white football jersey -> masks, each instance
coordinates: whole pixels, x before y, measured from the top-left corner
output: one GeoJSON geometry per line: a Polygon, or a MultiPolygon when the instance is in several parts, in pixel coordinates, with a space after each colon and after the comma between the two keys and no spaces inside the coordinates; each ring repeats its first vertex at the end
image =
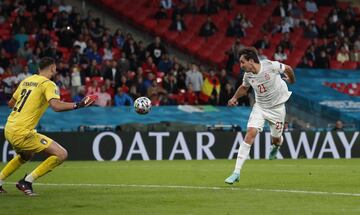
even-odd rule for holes
{"type": "Polygon", "coordinates": [[[285,69],[285,65],[277,61],[264,60],[260,62],[261,66],[260,70],[258,74],[254,74],[250,72],[245,72],[243,79],[243,85],[247,87],[252,87],[255,92],[255,98],[256,102],[260,107],[265,109],[270,108],[275,106],[286,102],[290,98],[291,93],[288,89],[286,82],[281,78],[281,74],[283,74],[285,69]]]}

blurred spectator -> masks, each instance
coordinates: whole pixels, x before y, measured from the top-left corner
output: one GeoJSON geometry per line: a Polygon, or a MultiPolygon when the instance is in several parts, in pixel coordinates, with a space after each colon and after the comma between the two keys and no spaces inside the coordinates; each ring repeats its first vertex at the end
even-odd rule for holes
{"type": "Polygon", "coordinates": [[[57,42],[53,42],[44,50],[42,58],[44,56],[45,56],[54,58],[57,62],[58,61],[63,57],[63,55],[58,49],[58,44],[57,42]]]}
{"type": "Polygon", "coordinates": [[[116,83],[116,86],[118,86],[122,88],[124,93],[125,92],[127,93],[129,90],[130,83],[128,81],[126,76],[124,75],[122,75],[120,79],[120,83],[116,83]]]}
{"type": "Polygon", "coordinates": [[[329,32],[328,25],[326,22],[325,24],[320,27],[319,28],[318,33],[318,37],[320,38],[324,38],[324,39],[328,37],[332,37],[333,35],[329,32]]]}
{"type": "Polygon", "coordinates": [[[0,67],[4,69],[6,69],[8,66],[9,68],[10,62],[8,58],[7,56],[6,58],[6,53],[5,49],[1,49],[0,52],[0,67]]]}
{"type": "Polygon", "coordinates": [[[185,104],[190,105],[197,105],[198,103],[198,97],[197,95],[193,90],[192,84],[189,84],[187,91],[186,91],[184,96],[185,100],[185,104]]]}
{"type": "Polygon", "coordinates": [[[121,106],[133,106],[133,99],[126,93],[122,91],[124,90],[120,87],[117,88],[117,93],[114,98],[114,104],[116,107],[121,106]]]}
{"type": "Polygon", "coordinates": [[[282,62],[287,60],[288,56],[287,58],[287,55],[282,47],[283,46],[278,45],[280,46],[277,46],[276,53],[275,51],[274,58],[277,62],[278,61],[282,62]]]}
{"type": "Polygon", "coordinates": [[[78,37],[77,41],[76,39],[73,45],[74,47],[79,46],[80,50],[79,48],[79,53],[82,54],[84,53],[84,51],[87,47],[87,45],[85,41],[84,42],[84,37],[81,33],[78,37]]]}
{"type": "Polygon", "coordinates": [[[89,26],[88,31],[89,29],[89,33],[92,39],[94,39],[94,41],[99,42],[101,41],[101,37],[103,32],[103,28],[101,26],[97,25],[97,23],[93,20],[91,20],[89,26]]]}
{"type": "Polygon", "coordinates": [[[265,35],[261,38],[263,39],[260,39],[257,41],[256,42],[254,45],[257,49],[266,49],[270,48],[270,42],[268,36],[269,35],[265,35]]]}
{"type": "Polygon", "coordinates": [[[17,53],[19,57],[24,59],[25,60],[30,60],[33,56],[33,50],[30,46],[28,42],[25,42],[23,47],[19,48],[18,53],[17,53]]]}
{"type": "Polygon", "coordinates": [[[217,13],[219,9],[219,4],[218,0],[205,0],[204,3],[205,4],[201,7],[200,12],[201,13],[205,14],[210,15],[217,13]]]}
{"type": "MultiPolygon", "coordinates": [[[[182,1],[186,4],[185,5],[181,10],[178,8],[179,11],[181,11],[181,13],[186,14],[196,14],[198,12],[197,5],[197,0],[184,0],[182,1]]],[[[174,14],[176,10],[174,8],[174,14]]]]}
{"type": "Polygon", "coordinates": [[[201,27],[200,30],[199,35],[203,37],[207,37],[211,36],[217,32],[218,30],[218,29],[214,23],[212,22],[212,18],[209,16],[208,16],[206,21],[205,22],[201,27]]]}
{"type": "Polygon", "coordinates": [[[165,74],[169,72],[173,65],[172,66],[172,62],[169,58],[169,55],[168,54],[164,54],[162,57],[162,58],[159,62],[158,66],[158,70],[165,73],[165,74]]]}
{"type": "Polygon", "coordinates": [[[102,49],[103,56],[102,59],[105,60],[112,60],[113,58],[113,53],[111,48],[108,42],[106,42],[105,41],[104,46],[102,49]]]}
{"type": "Polygon", "coordinates": [[[263,60],[269,59],[268,58],[265,54],[264,56],[263,49],[258,49],[258,56],[260,61],[263,60]]]}
{"type": "Polygon", "coordinates": [[[313,45],[311,45],[306,51],[305,55],[310,62],[311,60],[311,63],[314,63],[316,59],[315,46],[313,45]]]}
{"type": "Polygon", "coordinates": [[[86,95],[99,94],[100,92],[100,88],[98,84],[98,81],[94,79],[92,82],[92,86],[91,84],[86,90],[86,95]]]}
{"type": "Polygon", "coordinates": [[[244,37],[246,33],[245,34],[245,29],[242,28],[240,24],[240,26],[235,25],[235,22],[232,20],[231,20],[228,29],[227,27],[226,36],[231,37],[238,37],[236,38],[244,37]]]}
{"type": "Polygon", "coordinates": [[[226,66],[226,70],[228,71],[232,71],[232,68],[235,63],[240,61],[239,60],[240,56],[239,57],[240,50],[245,46],[241,44],[240,39],[241,38],[236,38],[236,39],[230,50],[227,51],[228,57],[228,61],[226,66]]]}
{"type": "Polygon", "coordinates": [[[148,57],[146,61],[146,62],[143,63],[142,68],[143,72],[145,77],[150,73],[154,74],[156,78],[158,72],[158,68],[157,67],[153,61],[153,58],[152,57],[148,57]]]}
{"type": "Polygon", "coordinates": [[[315,22],[315,20],[311,20],[309,24],[305,27],[304,33],[304,37],[310,39],[317,38],[319,34],[319,31],[317,26],[315,22]]]}
{"type": "Polygon", "coordinates": [[[221,89],[222,90],[224,89],[226,84],[229,83],[230,83],[230,78],[229,78],[225,69],[223,69],[220,71],[219,78],[221,89]]]}
{"type": "Polygon", "coordinates": [[[117,64],[117,69],[118,73],[122,74],[128,71],[130,67],[130,63],[126,56],[128,56],[124,53],[126,52],[122,52],[121,58],[119,60],[117,64]]]}
{"type": "Polygon", "coordinates": [[[299,19],[303,13],[301,7],[300,8],[297,2],[298,1],[293,1],[292,3],[292,7],[293,8],[289,9],[288,10],[290,14],[290,16],[295,17],[293,18],[299,19]]]}
{"type": "Polygon", "coordinates": [[[283,33],[282,39],[279,44],[279,46],[281,46],[284,50],[291,51],[293,50],[293,45],[290,39],[290,35],[289,33],[285,33],[284,35],[283,33]]]}
{"type": "Polygon", "coordinates": [[[284,5],[283,1],[280,1],[279,4],[279,6],[274,10],[273,15],[276,16],[285,17],[286,15],[287,9],[284,5]]]}
{"type": "Polygon", "coordinates": [[[231,0],[223,0],[223,2],[221,2],[219,6],[223,9],[229,11],[233,9],[233,6],[231,0]]]}
{"type": "Polygon", "coordinates": [[[24,66],[23,70],[17,75],[17,83],[19,83],[26,78],[32,75],[29,73],[29,69],[28,66],[24,66]]]}
{"type": "Polygon", "coordinates": [[[151,85],[147,90],[147,95],[148,97],[152,97],[154,95],[158,95],[158,94],[162,93],[166,94],[167,92],[158,84],[156,80],[153,80],[151,85]]]}
{"type": "Polygon", "coordinates": [[[316,13],[318,10],[316,2],[313,0],[306,0],[305,5],[306,11],[309,12],[316,13]]]}
{"type": "Polygon", "coordinates": [[[193,64],[192,63],[191,68],[186,74],[186,78],[185,83],[188,88],[190,83],[193,87],[194,92],[198,94],[201,90],[203,83],[203,76],[199,71],[197,66],[195,65],[197,64],[193,64]]]}
{"type": "Polygon", "coordinates": [[[124,45],[125,41],[125,37],[122,32],[121,29],[117,29],[115,32],[114,36],[113,37],[113,46],[116,48],[122,48],[124,45]]]}
{"type": "Polygon", "coordinates": [[[143,42],[141,41],[138,42],[138,47],[136,55],[135,55],[138,61],[142,62],[145,61],[147,56],[151,56],[150,55],[149,51],[146,50],[146,47],[145,47],[143,42]]]}
{"type": "Polygon", "coordinates": [[[152,73],[148,73],[147,76],[144,77],[146,77],[143,81],[142,86],[143,84],[143,90],[145,91],[139,91],[143,94],[141,95],[147,95],[148,91],[148,90],[152,85],[155,80],[156,82],[155,78],[156,79],[154,74],[152,73]]]}
{"type": "Polygon", "coordinates": [[[343,63],[349,61],[350,59],[348,51],[346,50],[344,46],[343,45],[340,49],[340,50],[337,55],[336,58],[337,61],[343,63]]]}
{"type": "Polygon", "coordinates": [[[24,45],[24,43],[28,42],[29,38],[28,34],[26,34],[25,29],[22,25],[20,28],[20,32],[18,32],[18,33],[14,35],[14,39],[18,42],[19,46],[19,48],[22,48],[24,45]]]}
{"type": "Polygon", "coordinates": [[[277,32],[282,33],[290,33],[292,30],[292,28],[289,22],[286,21],[286,19],[282,19],[280,24],[277,28],[277,32]]]}
{"type": "Polygon", "coordinates": [[[240,28],[244,30],[249,27],[252,27],[252,25],[250,21],[245,17],[245,15],[239,12],[234,18],[233,20],[235,27],[240,28]]]}
{"type": "Polygon", "coordinates": [[[104,107],[111,106],[111,97],[106,91],[106,89],[104,85],[100,87],[100,91],[98,94],[97,92],[98,98],[95,102],[94,105],[101,106],[99,107],[104,107]]]}
{"type": "Polygon", "coordinates": [[[311,61],[310,63],[306,56],[304,57],[303,57],[301,61],[297,66],[299,68],[312,68],[312,66],[311,61]]]}
{"type": "Polygon", "coordinates": [[[167,9],[171,9],[173,5],[172,0],[161,0],[160,2],[160,6],[163,8],[167,9]]]}
{"type": "Polygon", "coordinates": [[[159,9],[154,16],[154,18],[158,20],[163,19],[167,19],[167,13],[165,8],[161,6],[160,7],[159,9]]]}
{"type": "Polygon", "coordinates": [[[2,45],[6,52],[12,55],[15,55],[17,52],[20,46],[18,41],[13,38],[15,37],[10,37],[9,39],[5,40],[4,40],[2,45]]]}
{"type": "Polygon", "coordinates": [[[119,81],[120,80],[120,76],[121,72],[118,70],[117,66],[117,62],[114,60],[110,61],[110,65],[109,68],[106,69],[103,77],[105,80],[109,80],[113,83],[115,83],[119,81]]]}
{"type": "Polygon", "coordinates": [[[360,36],[359,34],[353,45],[353,61],[358,62],[360,62],[360,36]]]}
{"type": "Polygon", "coordinates": [[[62,47],[71,48],[73,45],[73,39],[75,36],[76,35],[72,27],[68,26],[63,26],[58,32],[57,30],[57,35],[59,38],[59,45],[62,47]]]}
{"type": "Polygon", "coordinates": [[[98,49],[96,43],[91,44],[93,45],[87,47],[84,51],[86,53],[84,53],[90,61],[95,60],[97,65],[102,63],[102,58],[98,52],[98,49]]]}
{"type": "Polygon", "coordinates": [[[107,79],[107,80],[104,81],[105,91],[109,94],[111,98],[114,98],[115,94],[115,91],[113,85],[111,81],[107,79]]]}
{"type": "Polygon", "coordinates": [[[157,36],[155,39],[155,42],[152,43],[148,45],[146,49],[149,51],[152,57],[152,59],[156,65],[157,65],[160,60],[162,55],[165,53],[167,53],[167,51],[163,44],[162,45],[160,37],[157,36]]]}
{"type": "Polygon", "coordinates": [[[177,15],[175,20],[173,20],[169,28],[170,31],[176,31],[181,32],[186,30],[186,26],[184,20],[183,22],[183,18],[179,15],[177,15]]]}
{"type": "Polygon", "coordinates": [[[72,10],[72,6],[70,5],[65,4],[64,1],[65,0],[61,0],[60,3],[58,10],[59,8],[59,12],[63,12],[64,11],[70,14],[72,10]]]}
{"type": "Polygon", "coordinates": [[[272,17],[268,17],[268,18],[261,28],[261,30],[260,28],[261,32],[266,34],[269,33],[273,34],[277,31],[275,22],[273,21],[272,17]]]}
{"type": "Polygon", "coordinates": [[[316,59],[314,63],[314,66],[317,68],[321,68],[326,69],[330,68],[330,64],[329,59],[325,51],[323,50],[321,50],[320,55],[316,57],[316,59]]]}
{"type": "Polygon", "coordinates": [[[174,94],[177,93],[178,90],[176,76],[175,78],[174,74],[171,72],[166,75],[165,76],[163,82],[163,86],[166,91],[170,94],[174,94]]]}
{"type": "Polygon", "coordinates": [[[79,90],[82,85],[81,80],[80,72],[80,68],[77,66],[73,66],[71,69],[71,94],[73,98],[79,90]]]}
{"type": "Polygon", "coordinates": [[[334,126],[333,131],[343,131],[344,130],[344,126],[342,121],[341,120],[337,120],[335,124],[335,128],[334,126]]]}
{"type": "Polygon", "coordinates": [[[81,86],[78,91],[73,97],[73,102],[80,102],[86,95],[86,91],[84,87],[85,86],[81,86]]]}
{"type": "Polygon", "coordinates": [[[136,54],[138,49],[137,43],[133,40],[135,39],[130,38],[129,39],[125,41],[123,48],[123,53],[127,54],[125,55],[128,56],[129,56],[133,54],[136,54]]]}
{"type": "Polygon", "coordinates": [[[219,105],[223,106],[227,106],[228,100],[231,99],[234,94],[235,93],[233,88],[231,84],[229,83],[227,83],[224,88],[220,91],[220,96],[219,105]]]}

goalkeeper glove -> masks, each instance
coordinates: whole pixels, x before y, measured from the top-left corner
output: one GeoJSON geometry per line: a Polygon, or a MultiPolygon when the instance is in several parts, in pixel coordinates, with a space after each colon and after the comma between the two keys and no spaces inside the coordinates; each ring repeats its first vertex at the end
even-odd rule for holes
{"type": "Polygon", "coordinates": [[[74,109],[77,109],[89,106],[92,104],[97,100],[98,96],[96,95],[91,95],[84,97],[80,102],[76,102],[74,105],[74,109]]]}

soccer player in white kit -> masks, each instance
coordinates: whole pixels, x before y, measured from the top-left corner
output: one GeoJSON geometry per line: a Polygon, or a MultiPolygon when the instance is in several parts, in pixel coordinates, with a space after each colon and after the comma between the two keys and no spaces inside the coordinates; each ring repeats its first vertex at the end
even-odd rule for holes
{"type": "Polygon", "coordinates": [[[270,154],[270,159],[274,159],[283,141],[282,134],[286,112],[285,107],[285,103],[289,98],[291,94],[288,90],[286,82],[293,84],[295,81],[295,76],[292,68],[289,66],[276,61],[265,60],[261,61],[259,60],[256,49],[251,47],[241,49],[240,54],[240,66],[245,72],[242,85],[237,90],[232,98],[228,102],[228,106],[235,106],[238,104],[237,100],[242,96],[246,95],[250,86],[255,90],[255,103],[251,112],[247,126],[247,132],[244,140],[240,145],[238,152],[235,168],[234,172],[229,177],[225,179],[225,183],[232,184],[239,181],[240,177],[240,171],[249,154],[252,145],[257,134],[262,131],[265,121],[269,122],[273,147],[270,154]],[[280,78],[282,74],[284,77],[280,78]]]}

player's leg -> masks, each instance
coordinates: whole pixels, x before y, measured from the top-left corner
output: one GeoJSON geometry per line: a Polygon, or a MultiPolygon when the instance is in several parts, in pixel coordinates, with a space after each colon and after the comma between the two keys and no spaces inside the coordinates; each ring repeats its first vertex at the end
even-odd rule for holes
{"type": "Polygon", "coordinates": [[[1,171],[0,174],[0,193],[6,193],[2,186],[5,179],[11,175],[14,172],[23,164],[30,160],[33,156],[34,153],[32,152],[19,152],[14,158],[9,161],[1,171]]]}
{"type": "Polygon", "coordinates": [[[43,135],[36,133],[34,133],[32,141],[31,139],[32,144],[30,144],[36,153],[44,152],[50,156],[44,161],[29,174],[22,179],[17,182],[16,187],[22,191],[27,195],[37,195],[33,191],[32,184],[36,179],[44,175],[49,172],[57,166],[61,164],[67,157],[67,151],[57,143],[51,139],[43,135]]]}
{"type": "Polygon", "coordinates": [[[251,147],[254,142],[254,140],[258,133],[262,131],[265,120],[263,116],[262,111],[260,108],[255,105],[254,106],[252,112],[249,118],[249,121],[247,127],[247,132],[245,136],[244,140],[240,145],[236,161],[235,168],[233,172],[229,177],[225,179],[225,183],[232,184],[235,182],[239,181],[240,176],[240,172],[243,165],[249,154],[251,147]]]}
{"type": "Polygon", "coordinates": [[[62,163],[67,159],[68,154],[66,150],[60,145],[54,141],[52,141],[52,143],[47,148],[42,151],[49,155],[47,159],[44,161],[35,169],[28,175],[26,176],[25,181],[32,183],[38,178],[46,174],[62,163]]]}
{"type": "Polygon", "coordinates": [[[5,179],[11,175],[14,172],[23,164],[28,161],[33,157],[34,153],[33,151],[22,151],[21,143],[19,146],[18,144],[22,142],[24,138],[25,137],[21,135],[17,136],[10,133],[5,130],[5,137],[10,143],[16,151],[17,155],[7,163],[0,173],[0,193],[6,193],[2,186],[5,179]]]}
{"type": "Polygon", "coordinates": [[[269,120],[271,134],[272,146],[269,156],[269,160],[273,160],[277,158],[277,155],[280,149],[283,142],[283,138],[282,135],[286,112],[285,105],[283,104],[278,107],[273,109],[270,113],[269,120]]]}

